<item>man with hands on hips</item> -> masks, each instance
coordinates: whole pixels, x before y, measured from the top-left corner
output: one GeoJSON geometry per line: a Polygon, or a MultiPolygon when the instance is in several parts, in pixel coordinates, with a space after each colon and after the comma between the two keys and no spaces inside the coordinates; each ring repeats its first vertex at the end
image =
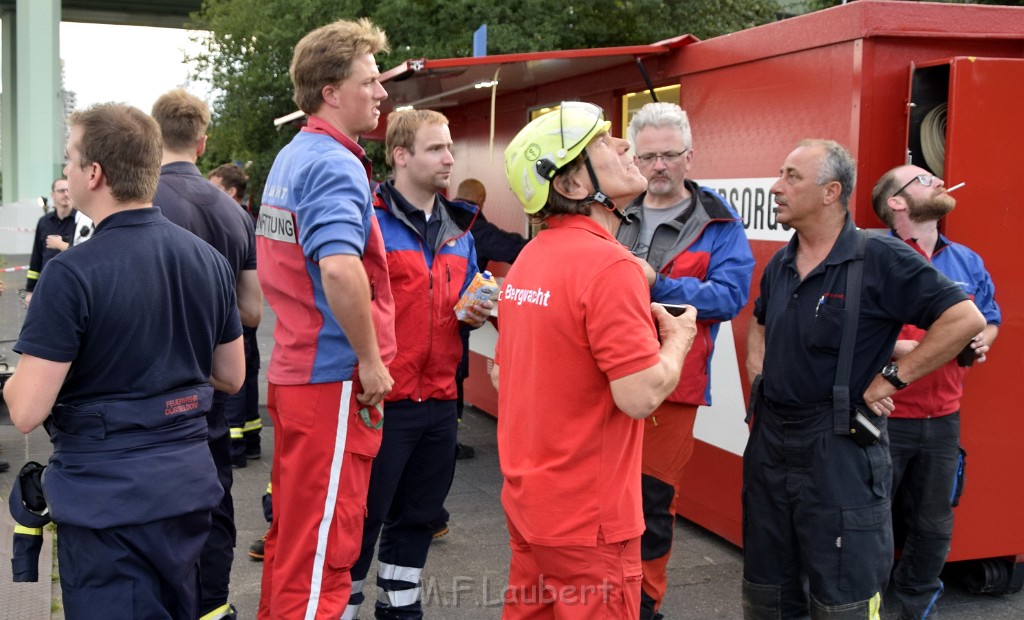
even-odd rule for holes
{"type": "Polygon", "coordinates": [[[788,155],[772,188],[779,222],[796,230],[792,240],[775,255],[765,269],[749,330],[747,369],[755,384],[751,396],[752,431],[744,455],[743,510],[744,564],[743,601],[745,618],[879,618],[882,590],[888,580],[893,556],[890,497],[892,471],[885,422],[894,407],[892,394],[954,357],[984,326],[985,319],[963,291],[899,239],[857,232],[847,208],[856,177],[854,161],[846,149],[830,140],[804,140],[788,155]],[[847,315],[847,276],[854,261],[864,261],[856,330],[853,338],[848,386],[837,386],[840,344],[847,315]],[[858,443],[839,419],[832,396],[843,391],[849,395],[850,408],[863,408],[864,419],[878,430],[878,441],[858,443]],[[930,330],[916,349],[894,364],[888,359],[903,324],[914,324],[930,330]]]}

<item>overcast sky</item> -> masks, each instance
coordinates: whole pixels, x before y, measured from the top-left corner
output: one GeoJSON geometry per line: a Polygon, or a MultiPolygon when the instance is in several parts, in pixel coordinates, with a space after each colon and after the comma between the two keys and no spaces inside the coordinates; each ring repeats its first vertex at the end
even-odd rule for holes
{"type": "Polygon", "coordinates": [[[180,86],[203,98],[209,97],[204,83],[189,83],[190,67],[183,62],[184,50],[197,48],[190,41],[189,31],[177,29],[89,24],[62,22],[60,30],[60,54],[65,63],[65,82],[67,89],[76,92],[78,109],[92,104],[111,101],[130,103],[148,113],[154,102],[161,94],[180,86]]]}

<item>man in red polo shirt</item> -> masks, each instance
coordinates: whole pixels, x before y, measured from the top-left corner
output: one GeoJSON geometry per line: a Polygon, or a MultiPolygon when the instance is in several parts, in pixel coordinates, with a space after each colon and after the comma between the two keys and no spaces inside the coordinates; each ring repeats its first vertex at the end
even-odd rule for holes
{"type": "Polygon", "coordinates": [[[696,311],[689,305],[678,319],[651,301],[645,275],[639,262],[615,240],[614,231],[623,217],[616,207],[644,190],[646,182],[628,155],[628,142],[611,136],[601,108],[586,103],[564,102],[559,109],[538,118],[520,132],[506,150],[506,175],[528,214],[548,226],[522,252],[502,285],[499,304],[500,330],[492,379],[499,388],[498,446],[504,484],[502,498],[511,539],[512,557],[503,618],[636,618],[639,612],[641,568],[639,538],[643,531],[640,480],[643,420],[676,388],[684,357],[694,340],[696,311]]]}

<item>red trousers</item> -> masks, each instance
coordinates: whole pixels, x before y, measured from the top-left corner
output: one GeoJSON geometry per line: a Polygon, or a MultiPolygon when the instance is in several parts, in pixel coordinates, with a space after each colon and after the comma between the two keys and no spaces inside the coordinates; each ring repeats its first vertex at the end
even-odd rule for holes
{"type": "Polygon", "coordinates": [[[684,468],[693,453],[694,439],[692,434],[698,406],[664,402],[644,423],[642,464],[643,484],[643,507],[646,528],[641,540],[643,575],[642,588],[646,598],[653,599],[655,611],[659,608],[664,597],[667,585],[666,567],[670,556],[674,526],[676,502],[684,468]]]}
{"type": "Polygon", "coordinates": [[[529,544],[522,536],[511,521],[507,519],[510,536],[511,556],[508,586],[504,594],[503,620],[634,620],[639,613],[641,569],[640,564],[639,539],[608,543],[600,536],[595,547],[575,546],[554,547],[529,544]]]}
{"type": "Polygon", "coordinates": [[[359,556],[368,485],[372,461],[380,446],[381,432],[366,425],[359,414],[361,406],[354,398],[359,387],[349,382],[288,386],[269,384],[268,409],[274,423],[275,439],[272,475],[273,522],[266,538],[261,597],[258,615],[259,620],[286,620],[308,618],[337,620],[345,610],[351,591],[350,569],[359,556]]]}

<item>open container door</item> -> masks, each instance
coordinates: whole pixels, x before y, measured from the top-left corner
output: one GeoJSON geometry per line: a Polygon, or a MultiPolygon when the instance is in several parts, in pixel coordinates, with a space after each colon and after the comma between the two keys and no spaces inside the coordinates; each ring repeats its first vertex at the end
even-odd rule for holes
{"type": "Polygon", "coordinates": [[[979,560],[965,565],[968,587],[976,592],[1002,593],[1019,591],[1024,583],[1024,449],[1024,421],[1016,378],[1024,364],[1024,278],[1020,265],[1022,197],[1019,186],[1024,168],[1024,59],[958,57],[911,67],[907,152],[912,162],[943,178],[947,186],[967,182],[955,195],[958,207],[943,221],[944,231],[953,241],[965,244],[981,255],[994,281],[1003,322],[988,361],[974,367],[967,377],[961,412],[961,442],[968,454],[965,491],[955,515],[955,527],[949,561],[979,560]]]}

